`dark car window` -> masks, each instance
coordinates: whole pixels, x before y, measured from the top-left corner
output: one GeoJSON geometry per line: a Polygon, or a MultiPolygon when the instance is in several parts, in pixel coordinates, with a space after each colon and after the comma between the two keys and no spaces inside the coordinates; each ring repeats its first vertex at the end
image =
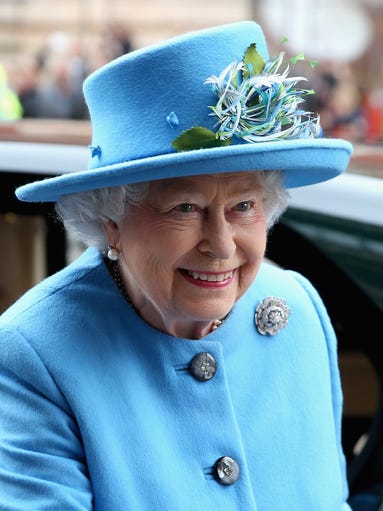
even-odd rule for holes
{"type": "Polygon", "coordinates": [[[383,226],[367,224],[353,220],[331,217],[323,214],[293,209],[289,209],[284,216],[284,222],[311,241],[365,291],[383,311],[383,226]]]}

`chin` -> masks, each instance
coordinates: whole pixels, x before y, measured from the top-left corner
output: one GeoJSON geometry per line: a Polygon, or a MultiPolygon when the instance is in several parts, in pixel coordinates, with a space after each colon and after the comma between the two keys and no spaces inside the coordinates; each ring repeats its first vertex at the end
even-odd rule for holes
{"type": "Polygon", "coordinates": [[[221,305],[220,306],[215,299],[215,303],[208,303],[200,302],[198,309],[190,310],[190,317],[196,318],[196,321],[213,321],[217,319],[221,319],[225,317],[230,311],[234,305],[236,300],[231,301],[221,305]]]}

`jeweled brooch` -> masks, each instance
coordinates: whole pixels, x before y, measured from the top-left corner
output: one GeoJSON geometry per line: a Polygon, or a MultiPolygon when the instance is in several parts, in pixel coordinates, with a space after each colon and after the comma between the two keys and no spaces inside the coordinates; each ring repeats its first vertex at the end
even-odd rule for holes
{"type": "Polygon", "coordinates": [[[290,312],[290,310],[283,298],[275,297],[271,296],[263,299],[256,309],[255,316],[255,324],[260,334],[265,335],[275,335],[287,325],[290,312]]]}

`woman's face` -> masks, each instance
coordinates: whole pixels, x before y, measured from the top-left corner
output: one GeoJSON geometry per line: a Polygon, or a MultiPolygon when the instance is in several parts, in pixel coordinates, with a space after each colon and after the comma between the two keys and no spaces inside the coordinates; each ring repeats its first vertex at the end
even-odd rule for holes
{"type": "Polygon", "coordinates": [[[137,311],[149,324],[176,337],[199,338],[208,333],[214,319],[223,318],[250,286],[256,275],[264,254],[266,242],[266,229],[262,201],[262,191],[257,183],[256,172],[242,172],[234,174],[207,175],[160,180],[151,182],[148,194],[142,204],[131,206],[128,215],[118,224],[110,221],[105,226],[109,243],[120,251],[120,271],[130,297],[137,311]]]}

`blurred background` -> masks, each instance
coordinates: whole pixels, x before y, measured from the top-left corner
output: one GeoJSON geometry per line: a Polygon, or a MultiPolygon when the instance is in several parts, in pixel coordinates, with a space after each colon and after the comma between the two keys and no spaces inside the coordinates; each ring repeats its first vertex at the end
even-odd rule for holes
{"type": "MultiPolygon", "coordinates": [[[[109,0],[0,0],[0,87],[8,87],[8,96],[0,94],[0,116],[3,120],[19,118],[87,119],[87,111],[82,98],[81,85],[85,76],[104,63],[122,54],[185,31],[243,19],[256,19],[264,27],[270,46],[270,53],[275,54],[284,49],[292,56],[304,51],[306,58],[318,60],[319,64],[311,74],[312,84],[317,93],[312,99],[312,108],[320,112],[325,133],[371,144],[382,144],[383,138],[383,0],[234,0],[109,0]],[[288,37],[288,42],[281,46],[281,37],[288,37]]],[[[306,75],[310,72],[307,65],[304,71],[306,75]]]]}

